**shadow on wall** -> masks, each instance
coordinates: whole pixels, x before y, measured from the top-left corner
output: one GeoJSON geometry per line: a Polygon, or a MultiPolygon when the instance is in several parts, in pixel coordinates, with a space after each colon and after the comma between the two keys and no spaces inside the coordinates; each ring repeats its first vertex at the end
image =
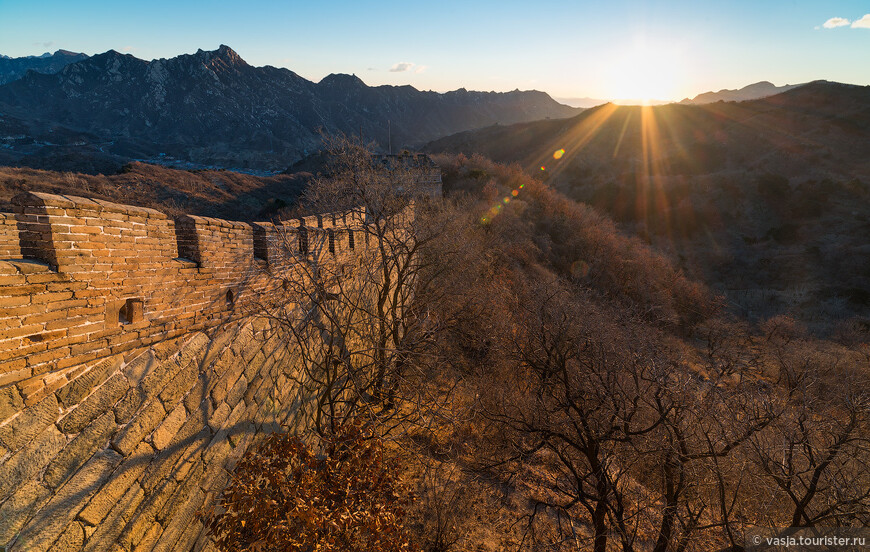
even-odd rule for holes
{"type": "Polygon", "coordinates": [[[295,361],[279,326],[264,318],[250,318],[216,330],[210,337],[202,333],[149,348],[127,361],[120,355],[95,363],[70,385],[20,413],[0,429],[0,442],[6,451],[0,472],[0,541],[10,550],[109,550],[114,543],[126,550],[189,550],[197,540],[207,543],[194,513],[228,484],[230,471],[250,444],[273,431],[305,427],[302,417],[305,390],[296,384],[295,361]]]}
{"type": "Polygon", "coordinates": [[[275,430],[307,428],[305,405],[312,399],[299,369],[301,360],[281,320],[269,315],[299,307],[287,290],[304,287],[306,271],[298,266],[351,261],[365,250],[365,241],[353,237],[365,214],[357,213],[311,217],[281,226],[266,223],[255,225],[192,216],[175,221],[156,211],[73,197],[29,194],[16,198],[17,213],[4,215],[0,229],[0,251],[9,258],[0,262],[0,546],[15,551],[119,550],[208,550],[208,542],[194,513],[223,489],[236,462],[253,442],[275,430]]]}

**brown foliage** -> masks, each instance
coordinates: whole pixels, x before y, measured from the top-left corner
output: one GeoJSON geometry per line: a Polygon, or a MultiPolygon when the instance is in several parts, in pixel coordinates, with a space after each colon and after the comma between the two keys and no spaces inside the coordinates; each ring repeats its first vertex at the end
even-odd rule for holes
{"type": "Polygon", "coordinates": [[[637,238],[622,233],[613,221],[590,207],[571,200],[549,186],[528,176],[516,165],[507,166],[494,163],[479,156],[460,156],[438,156],[437,161],[444,167],[445,188],[458,192],[478,193],[484,197],[480,206],[484,223],[495,236],[494,245],[506,253],[506,257],[546,266],[581,287],[590,288],[639,312],[646,320],[687,329],[714,314],[717,305],[708,289],[684,276],[670,261],[637,238]]]}
{"type": "Polygon", "coordinates": [[[133,204],[157,209],[170,215],[193,214],[236,220],[249,220],[253,218],[268,218],[279,208],[293,201],[299,194],[305,180],[304,175],[279,175],[264,177],[220,170],[192,171],[178,170],[134,161],[125,166],[122,173],[111,175],[95,175],[67,172],[59,172],[24,168],[0,167],[0,211],[9,209],[1,206],[8,203],[13,196],[24,191],[42,192],[66,195],[86,196],[124,204],[133,204]]]}
{"type": "Polygon", "coordinates": [[[314,451],[297,436],[289,434],[273,434],[261,445],[248,451],[237,466],[230,486],[224,491],[220,501],[223,512],[210,512],[207,522],[219,550],[228,552],[357,551],[385,552],[413,550],[403,525],[405,500],[398,482],[396,465],[385,457],[382,443],[356,423],[348,423],[335,434],[325,437],[320,451],[314,451]]]}

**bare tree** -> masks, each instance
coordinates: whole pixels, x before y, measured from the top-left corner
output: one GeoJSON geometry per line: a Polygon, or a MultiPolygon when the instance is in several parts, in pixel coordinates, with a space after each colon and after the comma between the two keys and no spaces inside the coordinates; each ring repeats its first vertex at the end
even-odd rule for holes
{"type": "MultiPolygon", "coordinates": [[[[550,486],[553,496],[539,503],[573,520],[578,516],[577,507],[586,511],[592,525],[592,550],[607,551],[609,538],[615,535],[624,550],[633,550],[642,522],[642,512],[631,490],[632,441],[657,429],[668,411],[662,381],[667,363],[649,337],[632,331],[635,327],[575,292],[569,292],[558,280],[534,282],[510,305],[511,319],[505,330],[513,355],[509,381],[499,382],[496,395],[488,399],[489,416],[505,427],[509,447],[507,460],[517,467],[536,460],[549,464],[556,474],[550,486]]],[[[563,539],[580,539],[573,521],[562,527],[563,539]]]]}
{"type": "Polygon", "coordinates": [[[462,240],[453,239],[468,231],[468,219],[441,198],[438,171],[425,156],[376,156],[362,143],[346,138],[326,138],[326,170],[311,183],[303,198],[304,208],[320,215],[323,228],[287,228],[281,234],[283,248],[296,258],[297,272],[283,284],[297,304],[279,314],[304,357],[304,376],[299,381],[319,397],[314,419],[319,432],[330,430],[338,420],[364,412],[387,433],[394,426],[431,410],[438,400],[426,386],[410,384],[443,362],[434,343],[440,333],[462,309],[454,283],[472,253],[462,240]]]}
{"type": "Polygon", "coordinates": [[[777,367],[780,374],[780,399],[786,406],[784,413],[769,429],[753,438],[748,455],[753,464],[757,488],[767,495],[766,501],[776,506],[767,510],[760,520],[761,525],[800,527],[832,526],[865,526],[870,524],[870,396],[867,364],[860,355],[850,355],[843,349],[824,349],[809,340],[781,333],[767,336],[769,363],[777,367]]]}

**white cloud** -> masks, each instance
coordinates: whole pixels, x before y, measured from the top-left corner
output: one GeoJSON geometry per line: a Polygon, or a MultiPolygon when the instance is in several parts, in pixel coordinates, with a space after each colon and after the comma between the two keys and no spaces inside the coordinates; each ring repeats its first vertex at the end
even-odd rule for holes
{"type": "Polygon", "coordinates": [[[417,66],[414,71],[416,74],[420,74],[424,72],[427,68],[427,66],[421,65],[419,66],[417,66]]]}
{"type": "Polygon", "coordinates": [[[870,29],[870,14],[866,14],[859,19],[854,21],[851,25],[852,28],[865,28],[870,29]]]}
{"type": "Polygon", "coordinates": [[[131,46],[125,46],[124,48],[123,46],[122,52],[131,53],[136,51],[137,50],[135,47],[131,46]]]}
{"type": "Polygon", "coordinates": [[[850,25],[850,20],[840,17],[835,17],[827,20],[823,25],[823,27],[829,29],[844,26],[850,25]]]}
{"type": "Polygon", "coordinates": [[[411,62],[400,62],[393,65],[389,70],[391,72],[404,72],[412,70],[414,68],[415,64],[411,62]]]}

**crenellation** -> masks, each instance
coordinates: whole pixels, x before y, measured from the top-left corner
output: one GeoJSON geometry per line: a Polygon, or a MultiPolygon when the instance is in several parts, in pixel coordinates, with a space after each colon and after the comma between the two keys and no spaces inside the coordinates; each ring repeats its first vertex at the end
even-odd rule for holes
{"type": "Polygon", "coordinates": [[[227,483],[231,470],[249,445],[266,433],[282,426],[290,430],[308,423],[298,410],[309,398],[293,386],[299,379],[299,356],[279,326],[256,314],[264,305],[285,304],[290,281],[307,282],[305,263],[343,262],[365,252],[365,210],[310,216],[290,221],[245,223],[195,216],[169,217],[159,211],[66,195],[27,193],[13,198],[14,214],[0,214],[0,550],[181,550],[185,543],[206,543],[202,525],[192,514],[227,483]],[[13,476],[15,485],[3,486],[13,476]]]}
{"type": "Polygon", "coordinates": [[[38,193],[17,195],[13,201],[20,213],[3,218],[4,223],[14,220],[16,232],[3,234],[18,238],[19,248],[6,247],[25,258],[0,262],[0,301],[0,348],[4,349],[0,369],[17,357],[11,349],[29,355],[33,364],[52,363],[57,355],[49,352],[53,347],[75,357],[100,349],[115,350],[138,338],[148,338],[148,331],[131,339],[130,330],[150,330],[154,334],[177,329],[169,320],[189,320],[184,311],[195,310],[193,324],[205,327],[226,318],[226,313],[243,303],[240,288],[262,289],[267,276],[293,269],[297,252],[287,250],[287,243],[296,242],[297,251],[308,245],[309,252],[320,256],[345,250],[343,229],[334,229],[331,240],[322,228],[349,219],[357,221],[353,213],[306,217],[298,221],[303,225],[263,223],[249,224],[204,217],[186,216],[173,221],[157,211],[83,198],[38,193]],[[35,326],[24,331],[8,321],[24,315],[64,313],[34,321],[35,326]],[[46,349],[23,348],[23,341],[7,341],[23,336],[41,336],[46,349]],[[127,314],[131,300],[136,302],[132,321],[127,314]],[[58,284],[50,288],[37,288],[40,282],[58,284]],[[225,299],[229,288],[234,288],[232,302],[225,299]],[[87,335],[87,344],[77,336],[87,335]]]}

